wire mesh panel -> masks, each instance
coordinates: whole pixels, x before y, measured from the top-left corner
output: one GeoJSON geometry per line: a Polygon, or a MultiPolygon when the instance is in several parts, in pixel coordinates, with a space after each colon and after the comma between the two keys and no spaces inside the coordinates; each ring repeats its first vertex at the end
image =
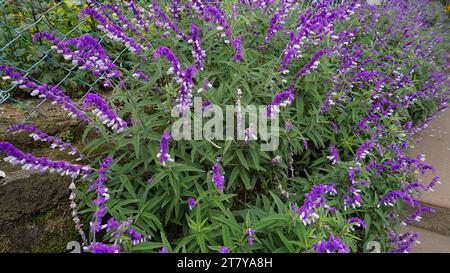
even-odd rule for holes
{"type": "MultiPolygon", "coordinates": [[[[92,90],[104,90],[99,77],[95,77],[87,71],[80,71],[77,66],[66,60],[44,40],[40,39],[33,41],[33,35],[39,32],[49,32],[62,41],[84,34],[88,34],[97,39],[115,64],[124,52],[125,48],[117,43],[113,44],[102,34],[98,32],[94,23],[86,17],[78,17],[80,10],[87,7],[87,0],[43,1],[21,0],[0,0],[0,63],[13,67],[18,72],[39,84],[47,83],[61,89],[70,96],[74,98],[81,98],[92,90]]],[[[16,84],[11,84],[6,81],[0,81],[0,104],[8,100],[20,102],[25,96],[16,84]]],[[[30,113],[27,119],[38,111],[45,99],[43,99],[30,113]]],[[[121,67],[125,61],[120,59],[121,67]]],[[[95,3],[101,5],[100,1],[95,3]]]]}

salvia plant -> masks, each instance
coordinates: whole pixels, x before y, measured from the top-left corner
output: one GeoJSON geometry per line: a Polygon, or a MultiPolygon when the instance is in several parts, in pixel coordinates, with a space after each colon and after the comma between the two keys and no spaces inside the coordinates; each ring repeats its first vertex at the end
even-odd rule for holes
{"type": "Polygon", "coordinates": [[[410,136],[423,128],[436,113],[446,107],[448,99],[448,30],[439,4],[426,0],[392,0],[375,7],[359,0],[339,1],[251,0],[140,1],[126,0],[101,4],[93,0],[79,15],[96,25],[97,31],[119,46],[126,48],[133,65],[115,64],[92,34],[61,40],[51,33],[36,33],[34,38],[63,56],[65,60],[97,77],[112,92],[107,96],[90,92],[79,105],[56,86],[34,82],[5,64],[0,66],[1,79],[17,84],[25,92],[48,100],[66,110],[69,116],[85,123],[84,148],[80,150],[27,124],[12,125],[8,131],[26,131],[34,141],[42,141],[73,156],[72,162],[37,157],[6,142],[0,143],[0,152],[9,163],[31,171],[58,173],[70,179],[70,205],[74,222],[85,251],[98,252],[366,252],[369,242],[377,241],[382,252],[406,252],[418,239],[414,232],[399,233],[398,227],[412,221],[420,221],[421,215],[431,211],[417,200],[421,190],[430,190],[440,180],[422,181],[415,175],[434,171],[422,155],[411,156],[408,151],[410,136]],[[202,98],[202,112],[217,106],[234,105],[237,117],[244,115],[243,106],[264,104],[266,117],[279,116],[279,146],[274,151],[262,151],[254,123],[237,118],[245,139],[181,140],[171,138],[171,124],[188,115],[196,97],[202,98]],[[402,209],[406,206],[414,207],[414,214],[406,215],[402,209]],[[172,117],[171,110],[177,110],[180,116],[172,117]]]}

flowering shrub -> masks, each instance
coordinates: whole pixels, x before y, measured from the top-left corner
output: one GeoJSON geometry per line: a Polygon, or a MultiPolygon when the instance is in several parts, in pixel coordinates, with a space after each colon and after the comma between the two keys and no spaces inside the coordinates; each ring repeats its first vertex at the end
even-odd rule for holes
{"type": "Polygon", "coordinates": [[[36,33],[35,40],[44,40],[80,69],[89,71],[114,91],[106,101],[97,94],[88,94],[80,107],[55,86],[34,83],[6,65],[0,66],[3,79],[17,82],[23,90],[30,90],[32,95],[49,99],[86,123],[84,138],[87,143],[82,154],[71,146],[28,125],[15,125],[9,130],[27,130],[33,139],[46,141],[61,149],[67,149],[80,160],[79,164],[35,157],[17,149],[9,143],[0,143],[0,151],[6,154],[5,160],[29,170],[58,173],[72,177],[70,201],[74,220],[86,251],[96,252],[141,251],[168,252],[345,252],[367,251],[368,242],[378,241],[384,252],[405,252],[418,237],[412,232],[397,234],[399,224],[420,219],[420,214],[430,211],[416,200],[420,190],[430,190],[439,178],[421,184],[414,174],[434,170],[424,163],[424,156],[410,157],[407,152],[411,135],[425,126],[436,112],[445,108],[448,100],[448,75],[443,68],[448,60],[444,38],[449,31],[443,27],[440,6],[429,1],[390,0],[378,7],[359,1],[317,1],[265,0],[243,1],[154,1],[151,5],[141,6],[130,0],[118,3],[101,5],[94,1],[79,15],[89,17],[108,38],[128,49],[134,61],[135,67],[119,66],[112,63],[106,52],[93,37],[85,35],[59,42],[51,33],[36,33]],[[175,139],[171,137],[171,125],[190,114],[194,95],[203,99],[202,112],[216,106],[236,105],[236,116],[241,116],[245,105],[265,105],[267,118],[278,114],[282,126],[278,129],[280,144],[274,151],[261,151],[259,144],[264,141],[258,137],[251,121],[237,118],[237,127],[243,128],[244,139],[175,139]],[[84,227],[78,215],[84,213],[93,214],[89,227],[84,227]],[[401,214],[404,203],[416,207],[416,212],[411,216],[401,214]],[[174,109],[180,116],[170,115],[174,109]]]}

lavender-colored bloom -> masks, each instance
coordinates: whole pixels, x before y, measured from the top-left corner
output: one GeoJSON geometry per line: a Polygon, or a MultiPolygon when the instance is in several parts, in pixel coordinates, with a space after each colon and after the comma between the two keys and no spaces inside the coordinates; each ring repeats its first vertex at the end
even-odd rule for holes
{"type": "Polygon", "coordinates": [[[304,149],[307,150],[309,149],[308,140],[304,139],[303,142],[304,149]]]}
{"type": "Polygon", "coordinates": [[[310,73],[311,70],[316,69],[320,63],[319,59],[324,55],[330,53],[329,50],[319,50],[319,51],[315,53],[315,54],[308,63],[303,66],[295,75],[296,78],[298,78],[305,74],[310,73]]]}
{"type": "Polygon", "coordinates": [[[331,235],[328,241],[326,240],[322,240],[315,244],[313,244],[313,248],[315,252],[320,253],[349,253],[349,250],[338,236],[331,235]]]}
{"type": "Polygon", "coordinates": [[[250,140],[257,140],[257,132],[254,125],[253,124],[249,124],[251,125],[246,129],[245,128],[244,135],[244,144],[248,144],[250,140]]]}
{"type": "Polygon", "coordinates": [[[288,106],[292,104],[295,98],[294,91],[294,89],[295,88],[291,87],[287,90],[279,93],[274,96],[270,105],[268,105],[267,110],[267,116],[270,117],[274,111],[278,112],[280,107],[284,107],[288,106]]]}
{"type": "Polygon", "coordinates": [[[164,56],[171,65],[172,66],[167,72],[167,74],[174,74],[177,80],[181,80],[183,76],[183,72],[181,67],[175,55],[169,48],[165,47],[158,47],[155,51],[153,56],[155,60],[156,59],[162,56],[164,56]]]}
{"type": "Polygon", "coordinates": [[[230,41],[225,37],[231,37],[232,33],[231,30],[231,26],[230,26],[225,18],[225,15],[217,8],[219,7],[206,6],[206,11],[209,16],[209,17],[213,23],[217,25],[216,29],[221,32],[224,32],[220,35],[225,38],[225,43],[230,43],[230,41]]]}
{"type": "Polygon", "coordinates": [[[145,81],[149,81],[150,78],[144,73],[140,70],[138,69],[136,69],[132,75],[133,76],[137,78],[139,78],[145,81]]]}
{"type": "Polygon", "coordinates": [[[191,39],[189,39],[188,43],[191,43],[193,48],[192,53],[194,59],[195,67],[195,68],[199,70],[203,70],[204,67],[203,64],[204,57],[206,56],[205,51],[201,48],[201,44],[198,32],[198,28],[195,24],[191,23],[191,39]]]}
{"type": "Polygon", "coordinates": [[[242,37],[238,36],[233,39],[232,38],[231,44],[234,48],[235,53],[234,58],[235,61],[241,61],[242,59],[241,42],[241,38],[242,37]]]}
{"type": "Polygon", "coordinates": [[[112,230],[117,230],[119,227],[119,223],[113,218],[109,218],[107,222],[106,227],[105,227],[107,232],[108,232],[112,230]]]}
{"type": "Polygon", "coordinates": [[[190,210],[194,209],[193,208],[196,204],[196,200],[193,198],[189,198],[191,199],[188,199],[187,203],[189,207],[190,210]]]}
{"type": "Polygon", "coordinates": [[[195,70],[193,66],[190,66],[186,68],[186,69],[183,73],[183,77],[182,77],[180,90],[178,96],[176,100],[177,104],[175,107],[176,111],[179,113],[180,117],[184,115],[191,106],[192,104],[191,100],[192,96],[193,77],[195,76],[195,70]]]}
{"type": "Polygon", "coordinates": [[[293,125],[291,121],[286,121],[284,127],[287,131],[291,130],[293,127],[293,125]]]}
{"type": "Polygon", "coordinates": [[[207,99],[203,101],[202,104],[202,113],[208,112],[212,105],[211,102],[207,99]]]}
{"type": "Polygon", "coordinates": [[[362,203],[362,199],[360,195],[360,192],[362,192],[354,187],[350,187],[348,190],[348,193],[344,195],[344,210],[346,210],[351,207],[355,209],[356,208],[360,207],[362,203]]]}
{"type": "Polygon", "coordinates": [[[180,8],[180,4],[178,0],[171,0],[171,4],[169,8],[171,15],[173,19],[178,20],[180,19],[180,14],[181,10],[180,8]]]}
{"type": "Polygon", "coordinates": [[[347,174],[348,178],[352,185],[353,183],[354,185],[355,178],[354,180],[354,176],[357,171],[357,169],[356,171],[353,167],[349,167],[347,170],[347,174]]]}
{"type": "Polygon", "coordinates": [[[32,40],[35,43],[37,43],[38,39],[40,39],[42,38],[50,42],[55,45],[60,43],[60,40],[51,34],[46,32],[40,32],[33,35],[32,40]]]}
{"type": "Polygon", "coordinates": [[[355,154],[354,159],[355,161],[359,161],[365,158],[369,153],[372,149],[373,145],[373,141],[365,141],[364,143],[359,146],[355,154]]]}
{"type": "Polygon", "coordinates": [[[409,223],[413,223],[414,221],[419,222],[423,219],[422,218],[421,215],[428,212],[434,212],[435,210],[429,207],[426,207],[424,206],[416,210],[410,215],[406,221],[409,223]]]}
{"type": "Polygon", "coordinates": [[[211,180],[215,186],[219,189],[220,193],[224,191],[224,182],[225,180],[223,175],[221,175],[220,170],[220,166],[219,164],[220,160],[218,160],[218,161],[214,163],[211,172],[211,180]]]}
{"type": "Polygon", "coordinates": [[[424,186],[424,189],[427,191],[434,191],[433,188],[436,184],[441,184],[441,182],[439,180],[440,177],[438,176],[434,176],[431,181],[428,185],[424,186]]]}
{"type": "Polygon", "coordinates": [[[334,145],[335,144],[330,144],[330,148],[329,149],[330,155],[326,157],[331,161],[332,165],[335,165],[338,161],[338,154],[336,149],[334,145]]]}
{"type": "Polygon", "coordinates": [[[168,249],[166,247],[162,247],[159,251],[159,253],[168,253],[168,249]]]}
{"type": "Polygon", "coordinates": [[[253,230],[250,228],[249,227],[246,231],[246,235],[248,235],[248,244],[249,246],[253,246],[255,240],[254,236],[255,232],[255,230],[253,230]]]}
{"type": "Polygon", "coordinates": [[[229,249],[227,247],[223,246],[220,247],[218,252],[221,253],[229,253],[229,249]]]}
{"type": "Polygon", "coordinates": [[[295,2],[293,1],[280,1],[280,5],[277,8],[270,20],[270,23],[265,39],[266,42],[270,42],[275,34],[280,30],[283,29],[285,22],[285,18],[287,17],[290,6],[295,4],[295,2]]]}
{"type": "Polygon", "coordinates": [[[348,227],[349,231],[355,231],[354,226],[359,227],[366,229],[367,228],[366,224],[362,219],[355,217],[354,217],[347,220],[347,224],[351,225],[348,227]]]}
{"type": "Polygon", "coordinates": [[[136,232],[133,228],[129,228],[128,230],[129,236],[130,234],[132,244],[135,245],[139,243],[145,242],[144,241],[144,237],[140,234],[136,232]]]}
{"type": "Polygon", "coordinates": [[[78,151],[78,149],[74,147],[69,143],[64,142],[59,139],[49,135],[37,129],[30,125],[26,124],[16,124],[18,125],[13,125],[7,128],[8,133],[16,131],[24,131],[28,132],[30,137],[35,141],[39,141],[46,142],[50,143],[52,149],[58,149],[61,151],[69,149],[68,155],[74,155],[79,154],[79,159],[78,157],[77,162],[86,158],[86,156],[78,151]]]}
{"type": "Polygon", "coordinates": [[[339,128],[335,122],[330,122],[330,124],[334,132],[334,133],[338,133],[339,132],[339,128]]]}
{"type": "Polygon", "coordinates": [[[169,152],[169,147],[168,142],[169,142],[171,138],[169,133],[166,131],[165,130],[160,140],[160,144],[159,151],[157,155],[157,156],[159,159],[161,164],[164,166],[166,165],[166,162],[172,162],[175,160],[171,158],[168,152],[169,152]]]}
{"type": "Polygon", "coordinates": [[[86,95],[83,104],[83,110],[86,111],[92,103],[95,107],[91,112],[98,117],[106,126],[112,129],[117,131],[118,133],[123,131],[127,127],[127,123],[117,115],[114,111],[110,109],[106,102],[99,96],[96,94],[90,93],[86,95]]]}
{"type": "Polygon", "coordinates": [[[322,208],[329,211],[334,209],[327,205],[325,195],[328,194],[333,196],[337,194],[336,189],[334,184],[329,185],[317,185],[313,186],[310,192],[305,194],[305,199],[303,204],[299,209],[295,203],[292,207],[293,212],[298,215],[303,224],[306,225],[310,224],[316,221],[320,216],[316,213],[316,209],[322,208]]]}
{"type": "Polygon", "coordinates": [[[120,251],[120,247],[117,245],[116,244],[112,245],[108,245],[98,242],[94,242],[90,247],[90,251],[93,253],[119,253],[120,251]]]}
{"type": "Polygon", "coordinates": [[[231,6],[232,10],[232,17],[235,22],[237,19],[237,7],[235,3],[234,2],[231,6]]]}
{"type": "Polygon", "coordinates": [[[80,175],[83,175],[84,179],[88,175],[92,173],[92,169],[88,166],[79,165],[70,163],[65,161],[54,161],[50,160],[46,157],[41,157],[43,158],[36,157],[29,153],[25,153],[18,149],[13,145],[7,142],[0,142],[0,152],[4,152],[8,155],[3,160],[13,165],[22,165],[22,169],[26,170],[43,172],[58,173],[62,176],[71,176],[72,178],[76,178],[80,175]]]}
{"type": "Polygon", "coordinates": [[[13,80],[12,84],[18,84],[20,89],[30,89],[34,90],[29,94],[32,96],[37,96],[42,99],[47,99],[51,101],[53,105],[60,104],[63,109],[70,112],[68,116],[78,118],[84,122],[89,123],[89,121],[86,116],[84,112],[79,110],[76,105],[77,105],[71,98],[67,96],[59,89],[53,86],[47,84],[43,84],[39,85],[35,83],[30,81],[27,77],[23,77],[19,72],[14,71],[14,69],[3,64],[0,68],[0,73],[4,73],[3,80],[13,80]]]}
{"type": "Polygon", "coordinates": [[[389,206],[393,207],[395,202],[399,200],[402,200],[408,203],[413,206],[416,206],[420,204],[420,202],[413,198],[407,193],[402,190],[393,190],[382,196],[382,197],[379,202],[378,207],[382,205],[389,206]]]}
{"type": "Polygon", "coordinates": [[[418,233],[410,232],[412,231],[408,231],[403,234],[401,234],[397,235],[391,232],[390,233],[390,241],[394,248],[391,252],[396,253],[406,253],[409,251],[413,244],[419,242],[416,240],[418,237],[418,233]]]}
{"type": "Polygon", "coordinates": [[[98,40],[88,35],[82,35],[78,37],[67,39],[61,42],[49,34],[40,32],[34,35],[37,38],[44,37],[49,39],[50,42],[57,42],[51,47],[54,49],[64,57],[64,59],[69,60],[81,70],[91,70],[93,75],[103,80],[104,80],[104,86],[109,86],[111,78],[120,78],[121,74],[117,69],[111,59],[107,56],[106,52],[101,45],[98,40]],[[71,47],[75,48],[74,52],[71,47]]]}
{"type": "Polygon", "coordinates": [[[111,157],[105,157],[101,162],[99,170],[97,172],[99,176],[93,183],[89,186],[88,191],[95,191],[97,195],[96,199],[93,200],[92,203],[96,208],[93,214],[93,221],[90,222],[90,227],[95,237],[95,232],[99,232],[102,228],[101,222],[103,217],[106,213],[106,203],[109,198],[108,190],[104,184],[108,180],[106,176],[106,172],[110,166],[113,160],[111,157]]]}
{"type": "Polygon", "coordinates": [[[202,84],[202,87],[197,91],[198,93],[207,92],[212,86],[209,82],[207,78],[205,77],[202,84]]]}
{"type": "Polygon", "coordinates": [[[154,54],[155,59],[161,56],[165,56],[172,66],[167,73],[170,74],[175,73],[175,78],[181,85],[180,89],[179,94],[176,100],[176,104],[175,108],[179,115],[183,116],[192,104],[191,100],[192,96],[193,77],[195,76],[196,72],[194,67],[192,66],[187,67],[185,71],[182,70],[180,65],[176,57],[170,49],[165,47],[158,47],[154,54]]]}
{"type": "MultiPolygon", "coordinates": [[[[168,30],[172,30],[175,34],[177,39],[181,39],[187,42],[190,38],[182,31],[181,31],[177,24],[172,21],[159,6],[159,4],[157,1],[153,1],[151,5],[150,4],[150,9],[154,15],[153,19],[157,20],[155,22],[156,27],[160,28],[164,28],[168,30]]],[[[169,33],[164,33],[167,34],[169,33]]]]}
{"type": "Polygon", "coordinates": [[[140,28],[147,32],[149,31],[147,23],[144,20],[141,13],[141,9],[138,9],[136,5],[134,0],[125,0],[124,2],[125,4],[133,14],[134,20],[136,21],[140,28]]]}
{"type": "Polygon", "coordinates": [[[129,51],[134,52],[139,52],[143,49],[145,50],[149,48],[147,46],[143,46],[139,44],[132,38],[125,34],[122,28],[110,21],[98,11],[91,8],[87,8],[80,11],[80,17],[85,15],[89,15],[93,19],[98,22],[97,28],[106,33],[107,37],[115,41],[119,42],[123,44],[127,47],[129,51]]]}

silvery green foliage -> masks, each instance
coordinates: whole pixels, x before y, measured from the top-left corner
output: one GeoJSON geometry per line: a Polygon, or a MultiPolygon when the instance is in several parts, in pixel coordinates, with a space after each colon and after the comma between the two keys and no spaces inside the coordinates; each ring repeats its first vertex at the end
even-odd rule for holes
{"type": "Polygon", "coordinates": [[[443,109],[448,99],[448,76],[442,68],[445,61],[445,31],[439,6],[426,0],[414,1],[396,0],[377,7],[358,1],[318,1],[311,3],[284,0],[274,1],[159,1],[143,7],[129,0],[103,7],[94,4],[80,13],[90,18],[111,42],[128,49],[134,67],[116,65],[103,68],[110,60],[100,48],[96,50],[101,67],[93,64],[83,68],[103,71],[110,75],[102,78],[113,89],[106,102],[98,96],[90,96],[94,109],[92,113],[109,113],[98,117],[92,116],[87,109],[73,109],[69,99],[45,86],[37,86],[4,65],[0,69],[5,80],[21,81],[23,85],[49,97],[87,122],[85,155],[93,162],[108,159],[109,165],[88,176],[102,181],[100,196],[79,187],[78,206],[101,212],[94,222],[95,231],[108,230],[101,242],[91,245],[90,251],[213,252],[346,252],[368,251],[366,246],[379,241],[381,252],[406,252],[418,236],[413,233],[397,234],[397,226],[404,221],[420,220],[420,214],[429,211],[416,200],[417,191],[430,189],[439,179],[435,178],[427,185],[419,184],[413,172],[426,172],[432,169],[421,157],[411,158],[406,152],[411,135],[422,128],[436,112],[443,109]],[[245,130],[246,139],[209,139],[175,140],[169,136],[171,125],[179,119],[189,117],[194,95],[205,101],[201,112],[214,107],[265,105],[266,117],[276,112],[280,117],[279,146],[275,151],[261,151],[262,139],[252,134],[255,124],[246,120],[239,125],[245,130]],[[417,208],[414,214],[406,218],[400,217],[401,207],[405,202],[417,208]],[[102,198],[99,206],[89,204],[98,196],[102,198]],[[172,109],[179,109],[179,116],[171,116],[172,109]]]}

